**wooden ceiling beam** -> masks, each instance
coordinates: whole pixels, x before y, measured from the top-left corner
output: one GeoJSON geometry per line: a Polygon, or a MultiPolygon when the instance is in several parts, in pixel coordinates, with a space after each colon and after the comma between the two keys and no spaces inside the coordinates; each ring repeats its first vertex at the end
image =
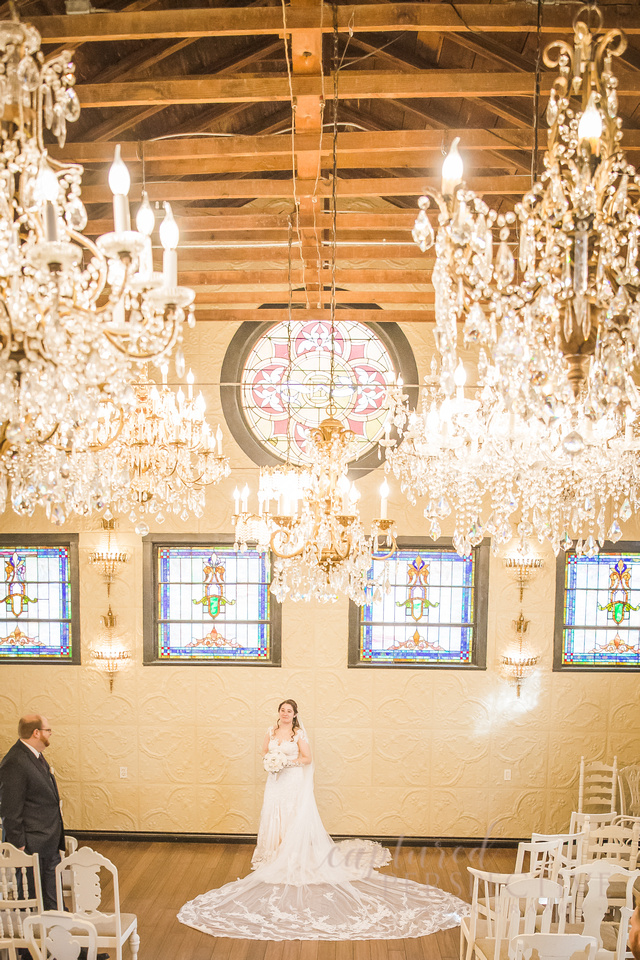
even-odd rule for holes
{"type": "MultiPolygon", "coordinates": [[[[358,304],[363,303],[400,305],[405,304],[409,305],[432,304],[436,301],[434,290],[405,291],[393,290],[389,291],[383,290],[365,292],[357,290],[337,290],[336,295],[336,302],[340,304],[358,304]]],[[[238,292],[224,292],[210,291],[201,301],[201,305],[221,310],[229,306],[235,309],[244,305],[246,309],[253,308],[253,304],[278,304],[283,307],[287,302],[287,292],[260,289],[255,291],[249,290],[238,292]]],[[[305,290],[299,289],[293,291],[292,300],[294,304],[306,305],[308,297],[305,290]]]]}
{"type": "MultiPolygon", "coordinates": [[[[252,136],[238,136],[200,137],[143,141],[146,162],[220,159],[259,158],[266,156],[291,157],[291,139],[284,135],[258,135],[252,136]]],[[[337,145],[339,159],[343,154],[368,156],[389,151],[401,151],[409,154],[442,153],[443,138],[440,130],[426,129],[422,130],[388,130],[338,133],[337,145]]],[[[533,143],[533,131],[520,128],[478,129],[447,127],[447,139],[460,138],[463,150],[489,151],[498,149],[531,150],[533,143]]],[[[63,149],[53,145],[48,147],[49,153],[57,160],[87,164],[111,163],[114,148],[103,143],[75,141],[67,143],[63,149]]],[[[140,141],[121,142],[122,157],[126,162],[140,161],[140,141]]],[[[296,149],[301,151],[318,149],[319,141],[317,134],[298,134],[296,138],[296,149]]],[[[623,147],[640,149],[640,131],[624,131],[623,147]]],[[[319,147],[324,161],[331,159],[332,145],[331,133],[325,133],[319,147]]],[[[543,150],[545,137],[541,137],[543,150]]]]}
{"type": "MultiPolygon", "coordinates": [[[[238,269],[230,269],[191,271],[180,271],[180,281],[190,286],[198,286],[204,289],[211,286],[212,292],[219,293],[219,286],[223,284],[242,289],[249,288],[254,289],[259,297],[261,288],[265,285],[272,285],[286,292],[288,288],[288,267],[284,264],[280,269],[248,270],[246,273],[238,269]]],[[[379,285],[388,287],[394,285],[401,287],[407,284],[416,284],[431,290],[431,270],[433,266],[433,260],[429,261],[425,258],[424,268],[407,269],[401,264],[395,270],[390,266],[384,269],[379,269],[339,267],[337,281],[340,286],[347,285],[352,289],[362,290],[365,301],[369,287],[379,285]]],[[[302,272],[299,265],[294,264],[293,275],[294,283],[300,285],[302,272]]],[[[326,286],[331,283],[331,270],[324,270],[321,279],[326,286]]]]}
{"type": "MultiPolygon", "coordinates": [[[[169,79],[150,79],[105,83],[79,84],[76,89],[83,109],[129,106],[143,107],[160,105],[230,103],[257,103],[290,100],[289,79],[266,74],[244,74],[230,77],[196,75],[169,79]]],[[[353,71],[340,77],[339,99],[420,99],[462,97],[533,97],[535,81],[534,74],[514,71],[490,72],[451,70],[426,70],[407,73],[384,71],[353,71]]],[[[322,80],[315,76],[294,75],[291,81],[295,98],[322,96],[322,80]]],[[[619,75],[618,91],[621,96],[638,94],[638,79],[635,73],[619,75]]],[[[541,93],[548,96],[553,84],[554,76],[546,74],[541,79],[541,93]]],[[[324,85],[329,85],[332,81],[327,77],[324,85]]]]}
{"type": "MultiPolygon", "coordinates": [[[[344,321],[362,322],[366,321],[404,323],[432,323],[436,320],[433,308],[419,310],[413,309],[399,310],[395,309],[374,309],[369,311],[365,309],[340,309],[336,314],[337,319],[344,321]]],[[[248,322],[285,322],[289,319],[288,309],[216,309],[197,307],[196,314],[197,322],[237,323],[248,322]]],[[[328,318],[328,309],[296,309],[293,314],[294,320],[304,322],[328,318]]]]}
{"type": "MultiPolygon", "coordinates": [[[[181,9],[33,17],[29,20],[39,30],[45,43],[96,42],[110,41],[238,36],[281,35],[283,28],[282,9],[276,5],[256,7],[181,9]]],[[[427,3],[345,4],[338,7],[338,29],[342,32],[352,30],[356,32],[398,32],[410,30],[425,32],[533,32],[536,28],[536,10],[533,4],[521,2],[464,4],[464,20],[452,5],[427,3]]],[[[301,6],[287,11],[287,30],[321,30],[327,34],[333,30],[332,18],[323,16],[322,8],[301,6]]],[[[571,33],[575,6],[566,2],[546,9],[541,31],[545,34],[571,33]]],[[[640,34],[640,11],[635,5],[613,4],[607,6],[608,20],[624,25],[627,34],[640,34]]]]}
{"type": "MultiPolygon", "coordinates": [[[[187,208],[183,211],[176,209],[176,216],[180,218],[180,232],[216,232],[220,231],[252,233],[280,229],[286,234],[288,214],[273,214],[250,210],[246,212],[217,207],[209,210],[194,210],[187,208]]],[[[343,230],[381,231],[410,230],[415,220],[416,210],[389,212],[360,212],[339,210],[337,217],[340,237],[343,230]]],[[[112,217],[90,220],[84,232],[91,236],[97,235],[111,231],[113,227],[112,217]]],[[[319,211],[316,222],[319,229],[328,230],[331,225],[330,214],[319,211]]],[[[301,220],[301,226],[310,227],[314,225],[313,219],[301,220]]]]}
{"type": "MultiPolygon", "coordinates": [[[[291,178],[283,179],[237,179],[189,181],[147,181],[146,186],[150,200],[178,200],[187,201],[225,199],[282,198],[293,199],[293,182],[291,178]]],[[[418,178],[386,178],[339,179],[337,186],[338,197],[419,197],[427,185],[439,189],[441,184],[440,177],[425,177],[418,178]]],[[[498,177],[470,177],[467,184],[470,189],[481,195],[522,195],[530,186],[530,178],[524,175],[498,177]]],[[[297,196],[331,197],[331,185],[325,182],[305,181],[299,180],[296,185],[297,196]]],[[[109,202],[112,196],[107,183],[84,187],[82,194],[85,204],[109,202]]]]}

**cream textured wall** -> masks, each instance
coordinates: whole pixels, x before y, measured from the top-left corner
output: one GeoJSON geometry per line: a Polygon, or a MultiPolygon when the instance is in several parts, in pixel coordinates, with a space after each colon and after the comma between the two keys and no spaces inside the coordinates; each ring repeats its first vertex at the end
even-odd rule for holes
{"type": "MultiPolygon", "coordinates": [[[[95,520],[68,526],[80,532],[82,667],[0,665],[0,753],[14,741],[17,715],[33,710],[46,713],[54,729],[49,756],[56,770],[64,799],[65,821],[71,829],[255,833],[265,778],[257,751],[280,698],[293,697],[298,701],[315,750],[318,803],[328,829],[335,833],[395,836],[522,837],[534,830],[563,830],[577,794],[576,773],[580,755],[637,762],[640,737],[637,674],[555,674],[551,672],[555,573],[553,553],[535,544],[546,565],[523,599],[532,641],[542,655],[540,671],[525,687],[520,701],[498,675],[497,660],[518,610],[516,585],[506,576],[500,556],[491,559],[487,670],[474,672],[385,669],[347,670],[347,601],[326,605],[284,603],[282,667],[142,667],[142,546],[126,518],[121,521],[116,540],[133,557],[111,593],[119,629],[135,651],[135,665],[117,678],[111,695],[106,678],[89,667],[89,650],[107,606],[105,588],[87,556],[103,536],[95,520]],[[127,766],[128,779],[119,779],[120,766],[127,766]],[[511,769],[511,782],[502,779],[505,768],[511,769]]],[[[221,416],[217,386],[222,355],[235,327],[201,323],[189,335],[186,354],[207,397],[209,418],[214,425],[221,416]]],[[[234,474],[221,488],[210,490],[205,518],[185,524],[173,519],[156,529],[204,533],[231,532],[231,491],[236,483],[256,482],[257,472],[224,431],[234,474]]],[[[411,508],[394,482],[389,508],[403,534],[426,531],[420,508],[411,508]]],[[[52,532],[42,517],[22,521],[8,511],[0,520],[0,531],[52,532]]],[[[433,348],[429,335],[416,325],[407,330],[423,374],[433,348]]],[[[369,521],[366,502],[374,503],[382,476],[379,470],[362,481],[364,521],[369,521]]]]}

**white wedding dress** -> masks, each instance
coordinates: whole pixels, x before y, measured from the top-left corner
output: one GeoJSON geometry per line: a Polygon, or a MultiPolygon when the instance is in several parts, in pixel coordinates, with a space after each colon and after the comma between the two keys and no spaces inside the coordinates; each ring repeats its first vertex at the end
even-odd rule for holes
{"type": "MultiPolygon", "coordinates": [[[[437,888],[377,872],[376,868],[389,862],[392,855],[379,844],[364,840],[351,840],[335,843],[324,829],[314,798],[312,765],[284,768],[279,774],[268,773],[256,849],[252,859],[252,874],[201,895],[184,905],[177,916],[181,922],[213,936],[265,940],[338,940],[393,939],[419,937],[458,925],[461,917],[469,914],[468,904],[437,888]]],[[[269,752],[280,750],[294,761],[298,756],[298,740],[306,734],[298,729],[293,741],[280,743],[270,729],[269,752]]]]}

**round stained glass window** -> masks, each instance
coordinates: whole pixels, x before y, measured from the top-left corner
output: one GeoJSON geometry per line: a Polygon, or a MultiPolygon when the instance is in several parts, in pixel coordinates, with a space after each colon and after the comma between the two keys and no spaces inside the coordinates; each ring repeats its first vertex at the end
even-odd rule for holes
{"type": "Polygon", "coordinates": [[[388,388],[395,384],[399,375],[411,384],[416,384],[417,372],[408,343],[396,324],[382,325],[336,320],[333,325],[323,318],[296,320],[294,311],[293,319],[275,324],[243,324],[230,345],[222,370],[222,399],[225,415],[234,435],[254,461],[264,464],[286,461],[301,464],[309,461],[306,449],[307,436],[326,416],[331,392],[336,417],[355,434],[359,462],[368,470],[378,464],[377,442],[383,434],[387,411],[388,388]],[[248,446],[243,440],[238,420],[254,440],[248,446]],[[376,462],[365,463],[372,452],[376,462]],[[224,385],[232,382],[236,388],[231,391],[224,385]],[[248,327],[260,328],[249,335],[248,327]],[[399,351],[396,337],[401,341],[399,351]]]}

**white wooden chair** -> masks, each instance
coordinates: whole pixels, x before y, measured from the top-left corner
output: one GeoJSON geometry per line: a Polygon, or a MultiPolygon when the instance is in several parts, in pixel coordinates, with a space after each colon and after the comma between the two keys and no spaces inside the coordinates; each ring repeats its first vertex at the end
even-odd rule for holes
{"type": "Polygon", "coordinates": [[[63,878],[66,872],[71,879],[70,898],[71,911],[78,917],[90,921],[96,927],[98,948],[116,951],[117,960],[122,960],[122,950],[124,943],[128,940],[133,960],[137,957],[140,939],[137,930],[137,917],[133,914],[122,914],[120,910],[118,873],[114,864],[105,857],[88,847],[81,847],[74,853],[64,858],[56,868],[56,880],[58,904],[60,910],[64,909],[63,878]],[[101,912],[102,895],[100,873],[102,868],[110,874],[113,886],[114,913],[101,912]]]}
{"type": "Polygon", "coordinates": [[[471,960],[476,939],[480,937],[495,937],[495,921],[501,891],[508,881],[513,878],[513,874],[494,873],[481,870],[477,868],[467,867],[473,879],[470,915],[463,917],[460,924],[460,960],[471,960]]]}
{"type": "Polygon", "coordinates": [[[576,922],[567,924],[564,932],[581,934],[595,937],[598,941],[597,960],[622,960],[626,953],[629,920],[633,911],[633,886],[640,876],[640,870],[629,871],[614,862],[598,859],[561,872],[565,888],[565,897],[571,892],[575,902],[576,922]],[[617,910],[611,910],[615,905],[608,897],[613,882],[624,884],[624,905],[617,910]]]}
{"type": "Polygon", "coordinates": [[[629,827],[618,823],[605,825],[597,828],[591,828],[586,831],[587,842],[586,840],[585,862],[597,859],[605,859],[620,864],[630,871],[637,868],[640,846],[640,820],[629,827]]]}
{"type": "Polygon", "coordinates": [[[515,945],[514,960],[531,960],[533,953],[537,954],[537,960],[569,960],[577,953],[581,960],[595,960],[598,943],[596,938],[573,934],[533,933],[515,938],[515,945]]]}
{"type": "Polygon", "coordinates": [[[6,939],[0,939],[0,954],[6,953],[8,960],[17,960],[17,956],[16,949],[12,940],[6,939]]]}
{"type": "Polygon", "coordinates": [[[519,874],[526,872],[537,877],[547,877],[553,880],[557,880],[559,869],[563,866],[562,853],[565,840],[561,837],[553,837],[549,839],[536,839],[532,837],[532,841],[523,841],[518,844],[514,873],[519,874]],[[525,869],[525,860],[528,856],[528,861],[525,869]]]}
{"type": "Polygon", "coordinates": [[[29,914],[41,914],[44,908],[42,896],[38,854],[27,854],[8,843],[1,843],[0,848],[0,940],[8,940],[13,944],[14,950],[28,948],[24,933],[24,923],[29,914]],[[29,895],[28,872],[30,868],[33,872],[33,896],[29,895]]]}
{"type": "Polygon", "coordinates": [[[586,761],[583,755],[580,762],[578,812],[616,812],[616,796],[618,776],[617,757],[614,757],[613,764],[610,766],[599,761],[586,761]]]}
{"type": "Polygon", "coordinates": [[[619,804],[621,814],[640,817],[640,764],[632,764],[619,769],[618,776],[619,804]]]}
{"type": "Polygon", "coordinates": [[[618,815],[615,811],[584,813],[572,811],[569,828],[569,833],[577,833],[591,827],[598,827],[613,823],[616,819],[618,815]]]}
{"type": "Polygon", "coordinates": [[[493,937],[477,937],[474,946],[475,956],[480,960],[514,960],[515,948],[515,938],[523,934],[532,934],[536,932],[549,933],[555,918],[559,933],[563,933],[566,914],[566,908],[564,902],[565,891],[562,885],[547,878],[521,875],[511,877],[500,892],[493,937]]]}
{"type": "MultiPolygon", "coordinates": [[[[555,839],[561,841],[560,863],[559,870],[567,870],[584,862],[586,853],[586,845],[588,837],[588,832],[584,830],[577,833],[572,833],[552,835],[547,835],[532,833],[532,842],[555,839]]],[[[575,923],[575,913],[573,901],[569,896],[568,905],[568,918],[575,923]]],[[[558,879],[557,872],[551,879],[558,879]]]]}
{"type": "Polygon", "coordinates": [[[32,915],[25,920],[24,932],[32,957],[42,960],[78,960],[81,949],[86,949],[86,960],[96,960],[97,952],[97,936],[95,926],[89,921],[75,916],[67,912],[55,911],[48,911],[40,915],[32,915]]]}

